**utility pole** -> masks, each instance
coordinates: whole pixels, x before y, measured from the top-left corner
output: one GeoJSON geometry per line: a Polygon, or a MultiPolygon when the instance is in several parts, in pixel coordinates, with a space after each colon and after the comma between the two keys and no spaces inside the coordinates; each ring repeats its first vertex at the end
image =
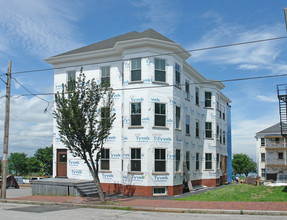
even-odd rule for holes
{"type": "Polygon", "coordinates": [[[5,115],[4,142],[3,149],[2,168],[2,175],[1,194],[1,198],[2,200],[6,200],[6,193],[7,179],[7,175],[8,155],[8,151],[9,131],[9,124],[10,108],[10,104],[11,84],[11,61],[9,61],[8,64],[7,80],[6,87],[6,98],[5,115]]]}
{"type": "Polygon", "coordinates": [[[285,21],[286,29],[287,31],[287,8],[284,8],[285,21]]]}

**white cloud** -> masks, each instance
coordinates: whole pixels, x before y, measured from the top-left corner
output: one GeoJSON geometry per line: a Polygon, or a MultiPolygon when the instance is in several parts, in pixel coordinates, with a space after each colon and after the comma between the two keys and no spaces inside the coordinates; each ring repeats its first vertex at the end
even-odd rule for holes
{"type": "Polygon", "coordinates": [[[276,96],[269,96],[261,95],[257,95],[256,97],[259,101],[266,102],[278,103],[278,100],[276,96]]]}
{"type": "Polygon", "coordinates": [[[72,22],[76,21],[79,14],[75,12],[69,4],[65,4],[61,1],[56,2],[44,0],[30,0],[28,1],[10,0],[8,1],[1,1],[1,8],[4,13],[0,13],[0,46],[0,52],[9,53],[19,53],[19,50],[23,50],[29,53],[43,58],[61,52],[74,48],[80,45],[75,38],[77,32],[72,22]]]}
{"type": "MultiPolygon", "coordinates": [[[[276,61],[286,45],[284,41],[280,40],[275,40],[273,41],[267,41],[258,43],[235,46],[228,47],[197,52],[193,52],[191,59],[194,62],[208,62],[227,65],[236,65],[238,69],[245,69],[249,70],[260,69],[265,69],[269,70],[273,73],[278,72],[283,69],[287,70],[287,64],[278,64],[276,61]]],[[[241,25],[227,23],[217,14],[213,12],[209,12],[202,17],[207,18],[213,22],[212,29],[200,38],[199,42],[195,42],[188,46],[188,48],[192,49],[209,47],[257,40],[262,39],[266,39],[280,36],[283,34],[284,26],[283,24],[275,24],[271,26],[262,26],[249,30],[245,27],[241,25]]]]}
{"type": "Polygon", "coordinates": [[[242,64],[238,66],[238,69],[247,69],[252,70],[259,69],[259,66],[258,65],[250,64],[242,64]]]}
{"type": "MultiPolygon", "coordinates": [[[[11,102],[10,125],[9,148],[9,153],[16,152],[24,152],[29,155],[33,155],[38,148],[42,148],[46,146],[50,146],[52,143],[52,117],[49,113],[44,113],[44,109],[47,107],[47,103],[41,100],[36,97],[31,98],[25,97],[20,97],[18,98],[11,98],[11,102]]],[[[0,133],[2,134],[5,132],[3,131],[5,112],[5,99],[0,99],[0,133]]],[[[0,139],[3,143],[3,136],[1,136],[0,139]]]]}
{"type": "Polygon", "coordinates": [[[142,22],[141,26],[143,29],[147,29],[152,28],[161,33],[162,34],[167,35],[173,33],[176,29],[179,21],[180,13],[174,9],[178,9],[178,7],[176,7],[176,2],[171,1],[167,0],[161,0],[157,1],[149,0],[142,0],[140,1],[133,1],[132,4],[136,7],[141,9],[141,11],[138,16],[138,18],[143,21],[142,22]]]}

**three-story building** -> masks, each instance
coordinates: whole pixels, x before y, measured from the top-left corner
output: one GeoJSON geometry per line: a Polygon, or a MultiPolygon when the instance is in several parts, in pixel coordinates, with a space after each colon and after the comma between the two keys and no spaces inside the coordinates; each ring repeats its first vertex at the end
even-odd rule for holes
{"type": "Polygon", "coordinates": [[[255,137],[257,140],[257,168],[258,176],[260,176],[262,180],[285,181],[287,181],[287,171],[286,148],[286,137],[281,136],[281,132],[280,123],[278,123],[257,133],[255,137]]]}
{"type": "MultiPolygon", "coordinates": [[[[82,68],[87,78],[95,78],[99,84],[108,82],[114,90],[114,110],[116,117],[111,134],[107,139],[104,145],[105,149],[100,162],[100,180],[105,192],[121,192],[127,195],[151,196],[156,195],[173,195],[182,193],[184,182],[190,181],[194,185],[201,185],[214,186],[223,182],[227,181],[227,156],[227,150],[228,146],[227,135],[231,128],[228,124],[230,107],[228,103],[232,102],[220,91],[225,87],[222,82],[206,79],[185,61],[191,56],[183,47],[155,31],[150,29],[140,33],[134,31],[81,48],[46,59],[55,69],[54,80],[55,92],[62,90],[62,84],[67,82],[70,77],[76,78],[82,68]]],[[[56,122],[54,122],[54,165],[53,176],[62,176],[79,179],[92,179],[91,174],[82,160],[71,155],[60,141],[57,133],[56,122]]]]}

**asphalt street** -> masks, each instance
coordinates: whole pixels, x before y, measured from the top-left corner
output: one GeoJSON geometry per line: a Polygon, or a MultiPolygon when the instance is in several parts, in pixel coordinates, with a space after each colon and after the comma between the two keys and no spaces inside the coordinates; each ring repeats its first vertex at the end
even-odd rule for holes
{"type": "Polygon", "coordinates": [[[187,220],[194,219],[199,220],[203,219],[224,220],[243,220],[241,219],[250,220],[262,220],[266,219],[271,220],[276,220],[287,218],[280,216],[274,216],[236,215],[230,215],[226,214],[222,215],[218,214],[203,214],[181,213],[173,213],[151,212],[134,211],[116,210],[99,209],[91,208],[78,208],[70,206],[50,205],[34,205],[22,204],[4,203],[0,203],[0,219],[19,220],[37,220],[56,219],[58,220],[67,219],[71,220],[76,219],[86,220],[87,219],[107,220],[112,219],[123,219],[127,220],[132,219],[142,220],[147,219],[180,219],[187,220]]]}

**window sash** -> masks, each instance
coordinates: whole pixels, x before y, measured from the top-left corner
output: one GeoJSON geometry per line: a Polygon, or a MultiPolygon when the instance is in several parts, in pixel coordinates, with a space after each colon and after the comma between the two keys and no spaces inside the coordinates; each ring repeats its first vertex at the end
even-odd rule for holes
{"type": "Polygon", "coordinates": [[[100,159],[101,163],[100,161],[101,166],[101,170],[110,170],[110,166],[109,159],[110,158],[109,151],[110,153],[109,149],[103,149],[102,153],[101,154],[101,161],[100,159]]]}
{"type": "Polygon", "coordinates": [[[176,171],[179,171],[180,167],[180,150],[177,149],[176,152],[176,171]]]}
{"type": "Polygon", "coordinates": [[[166,126],[166,104],[159,103],[155,103],[155,126],[166,126]]]}
{"type": "Polygon", "coordinates": [[[186,116],[186,134],[190,134],[190,117],[188,116],[186,116]]]}
{"type": "Polygon", "coordinates": [[[190,170],[190,153],[188,150],[186,153],[186,164],[187,170],[190,170]]]}
{"type": "Polygon", "coordinates": [[[180,107],[176,106],[176,128],[179,129],[180,128],[181,118],[181,111],[180,107]]]}
{"type": "Polygon", "coordinates": [[[261,169],[261,177],[264,178],[266,177],[266,169],[261,169]]]}
{"type": "Polygon", "coordinates": [[[106,87],[110,86],[110,67],[108,66],[104,67],[101,67],[101,85],[102,87],[106,87]]]}
{"type": "Polygon", "coordinates": [[[132,148],[131,151],[131,171],[141,171],[141,149],[139,148],[132,148]]]}
{"type": "Polygon", "coordinates": [[[199,122],[196,122],[196,137],[199,137],[199,122]]]}
{"type": "Polygon", "coordinates": [[[265,146],[265,138],[261,138],[261,146],[265,146]]]}
{"type": "Polygon", "coordinates": [[[212,169],[212,154],[208,153],[206,153],[205,160],[205,169],[212,169]]]}
{"type": "Polygon", "coordinates": [[[141,124],[141,103],[131,103],[131,126],[140,126],[141,124]]]}
{"type": "Polygon", "coordinates": [[[69,91],[73,91],[75,88],[76,72],[74,71],[67,71],[67,90],[69,91]]]}
{"type": "Polygon", "coordinates": [[[265,153],[261,153],[261,162],[265,162],[265,153]]]}
{"type": "Polygon", "coordinates": [[[212,138],[212,123],[210,122],[206,122],[205,125],[205,137],[208,138],[212,138]]]}
{"type": "Polygon", "coordinates": [[[190,87],[188,82],[185,83],[186,99],[189,100],[190,98],[190,88],[188,87],[190,87]]]}
{"type": "Polygon", "coordinates": [[[197,86],[195,89],[195,104],[198,105],[199,105],[199,89],[197,86]]]}
{"type": "Polygon", "coordinates": [[[102,126],[104,126],[108,124],[110,119],[110,108],[108,107],[102,107],[101,110],[101,122],[102,126]]]}
{"type": "Polygon", "coordinates": [[[164,149],[155,149],[155,172],[165,172],[166,170],[166,150],[164,149]]]}
{"type": "Polygon", "coordinates": [[[199,153],[196,153],[196,170],[199,170],[199,153]]]}
{"type": "Polygon", "coordinates": [[[139,58],[135,58],[137,59],[132,59],[131,62],[131,81],[141,81],[141,59],[139,58]]]}
{"type": "Polygon", "coordinates": [[[159,59],[155,59],[155,81],[164,82],[166,82],[166,75],[165,64],[165,60],[159,59]]]}
{"type": "Polygon", "coordinates": [[[205,107],[211,107],[212,96],[211,92],[205,92],[205,107]]]}

